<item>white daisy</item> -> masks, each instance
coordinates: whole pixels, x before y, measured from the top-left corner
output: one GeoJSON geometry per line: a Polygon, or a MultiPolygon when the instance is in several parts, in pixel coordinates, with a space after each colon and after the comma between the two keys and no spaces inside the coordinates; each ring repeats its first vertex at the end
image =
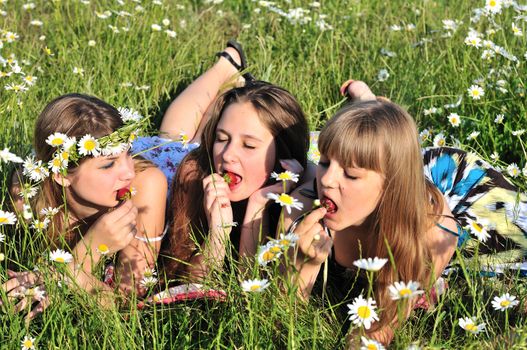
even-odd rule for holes
{"type": "Polygon", "coordinates": [[[289,233],[287,234],[280,234],[280,238],[277,241],[280,246],[281,246],[282,250],[285,250],[290,247],[294,247],[299,238],[298,234],[293,233],[289,233]]]}
{"type": "Polygon", "coordinates": [[[43,219],[45,220],[34,220],[31,226],[31,228],[38,230],[43,230],[47,229],[48,226],[50,222],[51,221],[47,218],[43,219]]]}
{"type": "Polygon", "coordinates": [[[58,147],[63,145],[68,138],[68,136],[62,133],[57,132],[47,137],[46,142],[47,144],[52,146],[53,147],[58,147]]]}
{"type": "Polygon", "coordinates": [[[52,217],[58,213],[60,209],[58,208],[49,207],[41,209],[40,214],[40,215],[48,217],[52,217]]]}
{"type": "Polygon", "coordinates": [[[436,114],[440,111],[439,110],[437,107],[432,107],[428,109],[424,109],[423,113],[424,113],[425,116],[429,115],[436,114]]]}
{"type": "Polygon", "coordinates": [[[260,246],[258,256],[258,262],[261,266],[265,266],[269,263],[276,260],[281,256],[282,252],[282,250],[281,246],[277,244],[272,241],[271,241],[264,245],[260,246]]]}
{"type": "Polygon", "coordinates": [[[252,279],[254,280],[248,279],[250,280],[246,280],[241,283],[242,290],[245,292],[261,292],[266,289],[269,285],[269,283],[267,279],[261,279],[263,280],[256,279],[252,279]]]}
{"type": "Polygon", "coordinates": [[[0,234],[0,242],[4,242],[5,240],[5,236],[6,238],[5,234],[1,233],[0,234]]]}
{"type": "Polygon", "coordinates": [[[347,304],[349,309],[348,313],[350,316],[350,320],[356,325],[363,325],[365,329],[369,329],[372,323],[379,320],[378,316],[376,312],[376,302],[373,298],[364,299],[362,295],[359,295],[359,297],[355,298],[352,304],[347,304]]]}
{"type": "Polygon", "coordinates": [[[490,156],[491,159],[495,161],[499,160],[499,155],[495,150],[490,156]]]}
{"type": "Polygon", "coordinates": [[[0,253],[0,262],[4,261],[5,259],[5,255],[2,253],[0,253]]]}
{"type": "Polygon", "coordinates": [[[423,290],[419,290],[419,286],[420,286],[419,282],[415,282],[410,280],[407,284],[403,282],[396,282],[392,285],[389,286],[389,290],[390,294],[392,300],[411,299],[425,292],[423,290]]]}
{"type": "Polygon", "coordinates": [[[484,242],[490,237],[490,235],[484,225],[481,224],[473,220],[469,219],[468,220],[468,228],[473,235],[476,236],[479,241],[484,242]]]}
{"type": "Polygon", "coordinates": [[[78,146],[79,154],[84,156],[89,155],[98,156],[100,153],[99,144],[97,140],[89,134],[83,136],[78,143],[78,146]]]}
{"type": "Polygon", "coordinates": [[[1,210],[0,211],[0,226],[5,225],[12,225],[16,223],[17,219],[14,213],[9,212],[1,210]]]}
{"type": "Polygon", "coordinates": [[[168,37],[173,38],[174,38],[178,35],[177,34],[176,32],[172,30],[166,29],[165,32],[166,33],[168,37]]]}
{"type": "Polygon", "coordinates": [[[57,174],[61,172],[63,170],[67,169],[68,165],[68,161],[60,158],[61,157],[56,157],[54,158],[48,162],[48,167],[51,171],[52,173],[57,174]]]}
{"type": "Polygon", "coordinates": [[[524,134],[525,133],[525,129],[521,129],[513,131],[512,130],[512,135],[515,136],[520,136],[524,134]]]}
{"type": "Polygon", "coordinates": [[[145,270],[143,274],[143,277],[153,277],[157,276],[157,273],[155,269],[154,268],[146,267],[145,266],[145,270]]]}
{"type": "Polygon", "coordinates": [[[30,86],[33,86],[38,79],[37,78],[37,77],[30,75],[26,75],[23,79],[26,84],[30,86]]]}
{"type": "Polygon", "coordinates": [[[140,284],[144,286],[146,288],[150,288],[154,286],[158,283],[158,279],[154,276],[150,276],[152,277],[143,277],[140,282],[140,284]]]}
{"type": "Polygon", "coordinates": [[[430,135],[430,131],[427,129],[423,129],[419,134],[419,139],[421,143],[423,143],[429,139],[431,134],[430,135]]]}
{"type": "Polygon", "coordinates": [[[468,46],[472,46],[478,48],[481,46],[481,40],[479,36],[471,34],[469,34],[465,39],[464,43],[468,46]]]}
{"type": "Polygon", "coordinates": [[[267,193],[267,198],[274,200],[275,202],[279,204],[283,207],[286,207],[287,212],[290,214],[291,212],[291,208],[294,208],[299,210],[303,208],[303,204],[296,199],[289,195],[285,193],[280,194],[280,195],[273,193],[269,193],[268,195],[267,193]]]}
{"type": "Polygon", "coordinates": [[[79,67],[74,67],[73,70],[73,74],[80,75],[80,76],[84,76],[84,69],[79,67]]]}
{"type": "Polygon", "coordinates": [[[470,97],[472,97],[473,100],[479,100],[485,93],[483,88],[478,85],[473,85],[467,90],[470,97]]]}
{"type": "Polygon", "coordinates": [[[299,175],[292,172],[288,170],[285,171],[280,173],[272,172],[271,177],[272,178],[277,180],[275,181],[292,181],[296,183],[299,179],[299,175]]]}
{"type": "Polygon", "coordinates": [[[504,118],[504,114],[499,114],[495,117],[494,122],[499,124],[503,123],[504,118]]]}
{"type": "Polygon", "coordinates": [[[390,76],[389,72],[385,69],[380,69],[378,73],[377,78],[378,81],[382,82],[386,81],[389,77],[390,76]]]}
{"type": "Polygon", "coordinates": [[[185,149],[187,148],[190,141],[190,138],[186,132],[182,130],[179,134],[179,143],[180,141],[185,149]]]}
{"type": "Polygon", "coordinates": [[[478,325],[475,322],[475,318],[472,318],[467,317],[463,318],[459,318],[459,326],[465,330],[475,335],[481,332],[485,329],[485,323],[482,323],[478,325]]]}
{"type": "Polygon", "coordinates": [[[523,36],[523,33],[522,29],[515,25],[517,24],[513,23],[512,24],[512,31],[515,36],[523,36]]]}
{"type": "Polygon", "coordinates": [[[509,175],[510,176],[514,178],[518,176],[519,176],[520,170],[517,164],[515,163],[510,163],[512,164],[508,165],[506,170],[509,175]]]}
{"type": "Polygon", "coordinates": [[[106,255],[110,253],[109,247],[106,244],[102,243],[103,244],[99,244],[96,249],[97,253],[101,254],[102,255],[106,255]]]}
{"type": "Polygon", "coordinates": [[[494,297],[492,303],[491,303],[494,309],[498,311],[504,311],[510,308],[512,308],[519,304],[519,300],[516,300],[516,296],[511,295],[508,293],[502,294],[504,295],[494,297]]]}
{"type": "Polygon", "coordinates": [[[89,40],[88,42],[88,46],[91,47],[92,47],[96,46],[96,41],[94,40],[89,40]]]}
{"type": "Polygon", "coordinates": [[[460,116],[456,113],[451,113],[448,117],[448,119],[451,125],[455,127],[457,127],[459,126],[461,121],[460,116]]]}
{"type": "Polygon", "coordinates": [[[38,301],[43,301],[46,296],[46,292],[44,288],[40,286],[36,286],[38,287],[27,289],[24,294],[26,297],[33,298],[38,301]]]}
{"type": "Polygon", "coordinates": [[[5,163],[11,162],[18,163],[23,163],[24,161],[23,159],[17,156],[9,151],[9,148],[5,148],[2,150],[0,150],[0,160],[5,163]]]}
{"type": "Polygon", "coordinates": [[[162,27],[160,25],[156,24],[152,24],[151,27],[152,30],[155,31],[161,31],[162,29],[162,27]]]}
{"type": "Polygon", "coordinates": [[[486,0],[485,10],[492,14],[498,14],[501,12],[502,6],[502,0],[486,0]]]}
{"type": "Polygon", "coordinates": [[[444,29],[448,31],[456,31],[461,23],[461,21],[448,19],[444,19],[446,20],[442,20],[443,26],[444,29]]]}
{"type": "Polygon", "coordinates": [[[364,269],[368,271],[378,271],[387,263],[388,259],[387,259],[375,257],[374,258],[360,259],[353,262],[353,265],[361,269],[364,269]]]}
{"type": "Polygon", "coordinates": [[[381,343],[372,339],[369,339],[363,336],[361,336],[361,339],[362,345],[360,349],[363,350],[384,350],[385,348],[381,343]]]}
{"type": "Polygon", "coordinates": [[[467,140],[475,140],[480,134],[480,132],[478,131],[474,131],[472,132],[467,136],[467,140]]]}
{"type": "Polygon", "coordinates": [[[130,121],[134,121],[135,122],[140,120],[143,118],[141,114],[137,111],[133,109],[129,108],[119,107],[118,110],[121,115],[121,119],[126,123],[130,121]]]}
{"type": "Polygon", "coordinates": [[[523,176],[527,177],[527,163],[522,170],[522,172],[523,176]]]}
{"type": "Polygon", "coordinates": [[[128,144],[124,143],[111,143],[107,145],[106,146],[106,147],[101,150],[101,154],[104,156],[115,156],[119,155],[128,149],[128,144]]]}
{"type": "Polygon", "coordinates": [[[12,91],[16,93],[23,92],[27,91],[29,89],[23,84],[17,84],[11,83],[13,84],[9,84],[4,87],[6,91],[12,91]]]}
{"type": "Polygon", "coordinates": [[[56,249],[55,251],[51,252],[49,257],[50,261],[62,263],[69,263],[73,261],[73,257],[70,253],[60,249],[56,249]]]}
{"type": "Polygon", "coordinates": [[[446,145],[446,139],[443,133],[438,133],[434,138],[433,143],[434,147],[442,147],[446,145]]]}
{"type": "Polygon", "coordinates": [[[4,37],[7,43],[11,43],[15,41],[19,38],[19,36],[18,34],[13,32],[7,31],[6,33],[5,31],[4,37]]]}
{"type": "Polygon", "coordinates": [[[170,20],[168,18],[164,18],[162,21],[162,24],[165,26],[169,26],[170,24],[170,20]]]}
{"type": "Polygon", "coordinates": [[[24,219],[24,220],[28,221],[32,219],[33,218],[33,214],[30,205],[26,204],[23,204],[23,210],[22,215],[24,219]]]}
{"type": "Polygon", "coordinates": [[[36,338],[25,335],[24,338],[21,342],[21,350],[34,350],[35,348],[35,339],[36,338]]]}

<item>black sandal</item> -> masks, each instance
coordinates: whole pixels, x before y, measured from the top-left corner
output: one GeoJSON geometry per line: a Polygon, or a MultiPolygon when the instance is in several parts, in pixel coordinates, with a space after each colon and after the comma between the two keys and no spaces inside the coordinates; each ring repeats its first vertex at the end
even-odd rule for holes
{"type": "MultiPolygon", "coordinates": [[[[247,64],[242,45],[233,39],[230,39],[227,43],[227,47],[234,48],[238,53],[240,58],[241,64],[238,64],[227,52],[223,51],[216,54],[217,57],[222,57],[228,60],[237,70],[241,72],[247,69],[247,64]]],[[[249,72],[242,73],[242,76],[246,82],[254,81],[255,77],[249,72]]]]}

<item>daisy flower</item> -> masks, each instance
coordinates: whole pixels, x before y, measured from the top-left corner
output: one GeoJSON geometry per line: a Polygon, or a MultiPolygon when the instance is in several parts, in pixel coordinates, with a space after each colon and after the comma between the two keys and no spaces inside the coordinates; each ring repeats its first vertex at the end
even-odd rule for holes
{"type": "Polygon", "coordinates": [[[434,147],[442,147],[446,145],[446,139],[443,133],[438,133],[434,138],[433,143],[434,147]]]}
{"type": "Polygon", "coordinates": [[[60,158],[61,157],[56,157],[54,158],[48,162],[48,166],[50,169],[52,173],[56,174],[60,173],[63,169],[67,169],[68,165],[68,161],[60,158]]]}
{"type": "Polygon", "coordinates": [[[352,304],[347,304],[349,309],[348,313],[350,316],[350,320],[356,325],[363,325],[365,329],[369,329],[372,323],[379,320],[378,316],[376,312],[375,300],[371,298],[365,299],[360,294],[359,297],[355,298],[352,304]]]}
{"type": "Polygon", "coordinates": [[[33,214],[30,205],[26,204],[23,204],[23,210],[22,214],[23,218],[27,221],[31,220],[33,218],[33,214]]]}
{"type": "Polygon", "coordinates": [[[467,140],[475,140],[480,134],[480,132],[478,131],[474,131],[472,132],[467,136],[467,140]]]}
{"type": "Polygon", "coordinates": [[[275,202],[279,204],[283,207],[286,207],[287,212],[290,214],[291,212],[291,208],[294,208],[299,210],[303,208],[303,204],[296,199],[289,195],[285,193],[280,194],[280,195],[273,193],[269,193],[268,195],[267,193],[267,198],[274,200],[275,202]]]}
{"type": "Polygon", "coordinates": [[[368,271],[372,271],[374,272],[378,271],[385,265],[388,260],[383,258],[373,257],[375,258],[360,259],[353,262],[354,263],[352,264],[361,269],[364,269],[368,271]]]}
{"type": "Polygon", "coordinates": [[[154,268],[146,267],[144,273],[143,272],[143,277],[153,277],[157,276],[157,273],[154,268]]]}
{"type": "Polygon", "coordinates": [[[424,109],[423,113],[424,113],[425,116],[435,114],[439,112],[439,109],[436,107],[432,107],[428,109],[424,109]]]}
{"type": "Polygon", "coordinates": [[[168,18],[164,18],[162,21],[162,24],[165,26],[169,26],[170,24],[170,20],[168,18]]]}
{"type": "Polygon", "coordinates": [[[484,242],[490,237],[490,235],[485,227],[477,222],[469,219],[468,221],[468,225],[470,232],[476,236],[479,241],[484,242]]]}
{"type": "Polygon", "coordinates": [[[501,12],[502,6],[502,0],[486,0],[485,10],[492,14],[498,14],[501,12]]]}
{"type": "Polygon", "coordinates": [[[167,29],[166,31],[165,29],[165,34],[166,32],[167,36],[171,38],[175,38],[177,35],[177,33],[175,31],[167,29]]]}
{"type": "Polygon", "coordinates": [[[68,137],[65,134],[57,132],[49,136],[46,140],[46,142],[47,144],[53,147],[58,147],[64,144],[68,137]]]}
{"type": "Polygon", "coordinates": [[[24,92],[28,90],[28,88],[23,84],[16,84],[12,83],[5,86],[5,90],[9,91],[11,90],[15,92],[15,93],[24,92]]]}
{"type": "Polygon", "coordinates": [[[50,222],[51,221],[47,218],[43,219],[45,220],[34,220],[31,226],[31,228],[38,230],[43,230],[47,229],[48,226],[50,222]]]}
{"type": "Polygon", "coordinates": [[[456,113],[451,113],[448,117],[448,119],[451,125],[455,127],[458,127],[460,124],[460,116],[456,113]]]}
{"type": "Polygon", "coordinates": [[[83,68],[75,67],[73,69],[73,74],[80,75],[80,76],[84,76],[84,70],[83,68]]]}
{"type": "Polygon", "coordinates": [[[288,170],[285,171],[280,173],[272,172],[271,177],[277,181],[292,181],[296,183],[299,179],[299,175],[292,172],[288,170]]]}
{"type": "Polygon", "coordinates": [[[30,75],[26,75],[23,79],[26,84],[30,86],[34,85],[37,80],[37,77],[30,75]]]}
{"type": "Polygon", "coordinates": [[[281,246],[276,244],[272,241],[271,241],[266,244],[267,245],[260,246],[260,251],[258,255],[258,262],[261,266],[265,266],[270,262],[274,261],[280,257],[282,253],[282,249],[281,246]]]}
{"type": "Polygon", "coordinates": [[[156,24],[152,24],[151,27],[152,30],[155,31],[161,31],[162,29],[162,27],[160,25],[156,24]]]}
{"type": "Polygon", "coordinates": [[[527,177],[527,163],[522,170],[522,174],[526,177],[527,177]]]}
{"type": "Polygon", "coordinates": [[[481,99],[482,95],[483,97],[485,93],[483,89],[483,88],[478,85],[473,85],[467,90],[470,97],[472,97],[473,100],[477,100],[481,99]]]}
{"type": "Polygon", "coordinates": [[[499,160],[499,155],[495,150],[490,156],[491,159],[495,161],[499,160]]]}
{"type": "Polygon", "coordinates": [[[109,247],[105,244],[103,243],[99,245],[98,246],[96,249],[97,253],[102,254],[100,255],[105,255],[109,253],[110,253],[109,247]]]}
{"type": "Polygon", "coordinates": [[[276,241],[281,245],[283,251],[290,247],[294,247],[299,238],[298,234],[293,233],[289,233],[287,234],[280,234],[280,238],[276,241]]]}
{"type": "Polygon", "coordinates": [[[485,329],[485,323],[482,323],[478,325],[475,322],[475,318],[472,318],[467,317],[463,318],[459,318],[459,326],[465,330],[475,335],[481,332],[485,329]]]}
{"type": "Polygon", "coordinates": [[[425,292],[423,290],[419,290],[419,286],[420,286],[419,282],[415,282],[410,280],[407,284],[403,282],[395,282],[393,285],[389,286],[389,290],[390,294],[392,300],[411,299],[425,292]]]}
{"type": "Polygon", "coordinates": [[[16,223],[17,219],[14,213],[9,212],[1,210],[0,211],[0,226],[3,225],[12,225],[16,223]]]}
{"type": "Polygon", "coordinates": [[[521,129],[513,131],[512,130],[512,135],[515,136],[520,136],[524,134],[525,133],[525,129],[521,129]]]}
{"type": "Polygon", "coordinates": [[[510,176],[514,178],[518,176],[520,172],[520,170],[517,164],[515,163],[511,163],[513,164],[508,165],[506,170],[509,175],[510,176]]]}
{"type": "Polygon", "coordinates": [[[89,40],[88,42],[88,46],[91,47],[92,47],[96,46],[96,41],[94,40],[89,40]]]}
{"type": "Polygon", "coordinates": [[[521,28],[518,27],[514,24],[516,23],[512,23],[512,31],[515,36],[523,36],[523,32],[522,32],[521,28]]]}
{"type": "Polygon", "coordinates": [[[140,284],[144,286],[146,288],[150,288],[154,286],[154,285],[158,283],[158,279],[155,276],[147,277],[146,276],[141,279],[140,284]]]}
{"type": "Polygon", "coordinates": [[[9,148],[5,148],[2,150],[0,150],[0,160],[5,163],[12,162],[18,163],[22,163],[24,162],[23,159],[17,156],[9,151],[9,148]]]}
{"type": "Polygon", "coordinates": [[[5,240],[5,236],[6,238],[5,234],[1,233],[0,234],[0,242],[4,242],[5,240]]]}
{"type": "Polygon", "coordinates": [[[69,263],[73,261],[73,257],[70,253],[60,249],[56,249],[56,250],[50,253],[50,260],[54,262],[65,263],[69,263]]]}
{"type": "Polygon", "coordinates": [[[369,339],[363,336],[361,336],[361,339],[362,345],[360,349],[363,350],[384,350],[385,348],[382,344],[377,341],[373,340],[374,339],[369,339]]]}
{"type": "Polygon", "coordinates": [[[27,289],[24,294],[26,297],[33,298],[38,301],[43,301],[46,295],[45,289],[39,286],[36,287],[27,289]]]}
{"type": "Polygon", "coordinates": [[[30,25],[37,26],[39,27],[43,25],[43,22],[39,20],[32,20],[30,23],[30,25]]]}
{"type": "Polygon", "coordinates": [[[389,77],[390,76],[389,72],[385,69],[380,69],[377,76],[378,81],[382,82],[386,81],[389,77]]]}
{"type": "Polygon", "coordinates": [[[22,341],[21,342],[21,350],[34,350],[35,348],[35,339],[34,337],[30,337],[26,335],[22,341]]]}
{"type": "Polygon", "coordinates": [[[4,261],[5,259],[5,255],[2,253],[0,253],[0,262],[4,261]]]}
{"type": "Polygon", "coordinates": [[[101,150],[101,154],[104,156],[115,156],[119,155],[124,152],[127,148],[129,144],[121,143],[109,143],[105,148],[101,150]]]}
{"type": "Polygon", "coordinates": [[[511,295],[508,293],[503,294],[503,295],[494,297],[492,303],[493,308],[498,311],[504,311],[510,308],[512,308],[519,304],[519,300],[516,300],[516,296],[511,295]]]}
{"type": "Polygon", "coordinates": [[[16,33],[8,31],[4,35],[4,37],[7,43],[11,43],[15,41],[19,38],[19,35],[16,33]]]}
{"type": "Polygon", "coordinates": [[[119,107],[118,110],[121,115],[121,119],[126,123],[130,121],[138,121],[142,119],[143,118],[141,114],[137,111],[133,109],[129,108],[127,108],[119,107]]]}
{"type": "Polygon", "coordinates": [[[499,114],[495,117],[494,122],[499,124],[503,123],[504,118],[504,114],[499,114]]]}
{"type": "Polygon", "coordinates": [[[419,138],[421,143],[423,143],[429,139],[430,135],[431,135],[429,130],[427,129],[423,129],[419,134],[419,138]]]}
{"type": "Polygon", "coordinates": [[[472,46],[478,48],[481,46],[481,40],[479,36],[473,34],[469,34],[465,39],[464,43],[468,46],[472,46]]]}
{"type": "Polygon", "coordinates": [[[188,147],[188,145],[190,141],[190,139],[188,135],[185,131],[181,131],[179,134],[179,140],[183,145],[184,148],[188,147]]]}
{"type": "Polygon", "coordinates": [[[269,283],[267,279],[263,279],[261,280],[257,279],[249,280],[251,279],[244,281],[241,283],[242,290],[245,292],[261,292],[266,289],[269,285],[269,283]]]}
{"type": "Polygon", "coordinates": [[[49,207],[41,209],[40,214],[40,215],[48,217],[52,217],[58,213],[60,209],[58,208],[49,207]]]}
{"type": "Polygon", "coordinates": [[[99,145],[98,141],[93,137],[89,134],[88,134],[84,136],[83,136],[78,143],[79,150],[79,154],[84,156],[89,155],[98,156],[100,152],[99,145]]]}

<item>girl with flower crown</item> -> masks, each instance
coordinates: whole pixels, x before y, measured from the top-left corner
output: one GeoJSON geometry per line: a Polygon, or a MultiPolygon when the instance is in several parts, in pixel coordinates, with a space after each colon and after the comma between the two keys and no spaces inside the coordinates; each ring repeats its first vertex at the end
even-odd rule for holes
{"type": "MultiPolygon", "coordinates": [[[[167,180],[162,171],[167,167],[158,168],[142,157],[132,158],[132,153],[142,152],[141,145],[130,147],[142,123],[138,114],[132,110],[116,108],[95,97],[77,94],[70,94],[59,97],[47,105],[37,121],[35,129],[35,147],[36,159],[27,159],[23,172],[33,181],[40,183],[40,192],[32,201],[31,217],[39,217],[38,221],[47,224],[39,226],[38,232],[45,231],[50,247],[64,249],[53,252],[52,259],[66,263],[69,277],[75,284],[89,292],[108,291],[109,287],[93,275],[96,264],[107,256],[118,252],[116,271],[118,286],[124,293],[134,289],[144,293],[144,284],[152,282],[151,275],[165,227],[165,210],[167,194],[167,180]],[[125,194],[132,189],[136,193],[130,200],[125,194]]],[[[238,43],[231,42],[214,66],[202,75],[174,100],[163,120],[160,131],[170,137],[179,137],[180,133],[194,134],[207,109],[222,85],[229,81],[245,63],[238,43]]],[[[40,276],[32,272],[20,273],[9,271],[11,279],[2,286],[10,297],[22,297],[15,309],[21,310],[34,301],[39,303],[28,316],[32,317],[46,306],[48,299],[30,300],[22,292],[29,286],[42,283],[40,276]]],[[[24,211],[19,194],[26,186],[16,177],[10,192],[16,204],[24,211]]],[[[188,146],[187,142],[171,142],[178,151],[188,146]]]]}
{"type": "Polygon", "coordinates": [[[348,82],[342,87],[355,101],[339,110],[320,132],[318,143],[320,158],[316,172],[316,180],[298,188],[292,193],[304,203],[304,213],[296,220],[298,213],[286,214],[286,223],[299,238],[294,275],[301,295],[306,298],[313,292],[323,294],[350,314],[350,321],[365,328],[367,336],[387,344],[393,339],[395,327],[407,317],[419,294],[428,292],[450,262],[457,247],[467,258],[475,254],[485,268],[487,257],[521,259],[527,245],[527,199],[497,171],[473,154],[451,148],[420,149],[416,125],[412,117],[399,106],[383,98],[376,98],[363,82],[348,82]],[[313,198],[319,198],[321,207],[313,209],[313,198]],[[375,307],[381,309],[379,318],[375,307]]]}

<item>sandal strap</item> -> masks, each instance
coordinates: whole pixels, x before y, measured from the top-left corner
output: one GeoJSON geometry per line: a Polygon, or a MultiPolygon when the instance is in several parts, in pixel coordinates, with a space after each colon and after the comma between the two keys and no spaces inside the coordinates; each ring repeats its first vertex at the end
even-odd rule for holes
{"type": "Polygon", "coordinates": [[[216,53],[217,58],[218,57],[222,57],[226,59],[239,71],[243,70],[242,69],[242,66],[235,61],[234,60],[227,52],[223,51],[216,53]]]}

